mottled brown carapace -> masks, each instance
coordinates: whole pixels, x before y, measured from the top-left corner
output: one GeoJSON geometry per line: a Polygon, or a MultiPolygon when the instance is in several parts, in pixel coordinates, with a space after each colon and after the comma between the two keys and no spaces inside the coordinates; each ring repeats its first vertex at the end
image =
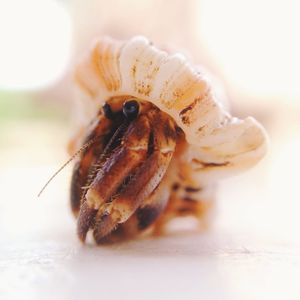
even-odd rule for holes
{"type": "Polygon", "coordinates": [[[184,180],[179,179],[186,174],[180,174],[179,169],[185,170],[184,166],[180,166],[180,155],[187,146],[183,132],[175,123],[172,118],[149,102],[140,100],[132,97],[123,96],[110,98],[100,110],[89,132],[83,140],[83,144],[93,141],[81,154],[74,167],[71,185],[71,205],[74,215],[78,218],[77,229],[78,235],[81,241],[85,241],[88,231],[93,231],[94,240],[98,243],[119,241],[133,238],[147,229],[151,229],[155,233],[160,233],[165,223],[177,216],[193,215],[200,218],[209,207],[196,196],[201,190],[199,186],[184,186],[184,180]]]}

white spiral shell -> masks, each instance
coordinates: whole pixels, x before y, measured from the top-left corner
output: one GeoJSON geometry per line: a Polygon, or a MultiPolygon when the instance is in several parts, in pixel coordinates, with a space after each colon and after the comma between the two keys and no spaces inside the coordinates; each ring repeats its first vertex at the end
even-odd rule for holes
{"type": "Polygon", "coordinates": [[[96,114],[98,110],[110,97],[128,95],[151,102],[172,117],[184,132],[189,146],[182,159],[190,171],[191,180],[207,184],[214,182],[218,179],[246,169],[252,166],[262,158],[266,151],[267,137],[263,128],[252,116],[242,120],[233,117],[228,113],[214,94],[210,85],[204,75],[191,66],[183,56],[179,54],[171,55],[156,48],[145,37],[135,37],[128,41],[119,41],[108,38],[104,38],[96,41],[91,50],[78,65],[75,72],[75,80],[82,92],[80,98],[82,106],[80,110],[83,117],[82,122],[87,122],[96,114]]]}

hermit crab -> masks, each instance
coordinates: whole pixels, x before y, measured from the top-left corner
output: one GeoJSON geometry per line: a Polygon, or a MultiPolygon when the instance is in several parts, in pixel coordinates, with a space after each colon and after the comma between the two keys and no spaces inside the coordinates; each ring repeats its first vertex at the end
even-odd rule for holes
{"type": "Polygon", "coordinates": [[[80,240],[84,242],[88,232],[92,231],[96,243],[112,242],[131,239],[143,232],[153,232],[159,234],[168,221],[179,216],[193,216],[200,220],[204,219],[209,213],[214,198],[215,184],[218,180],[251,167],[262,158],[266,150],[266,134],[261,125],[251,117],[242,120],[232,117],[225,109],[220,99],[215,96],[212,86],[201,71],[190,65],[185,57],[179,54],[170,54],[157,48],[144,37],[135,37],[127,41],[120,41],[105,37],[94,42],[90,50],[77,65],[74,78],[79,92],[77,114],[76,118],[79,128],[70,143],[69,151],[73,154],[77,148],[81,150],[74,167],[71,183],[71,208],[77,219],[77,232],[80,240]]]}

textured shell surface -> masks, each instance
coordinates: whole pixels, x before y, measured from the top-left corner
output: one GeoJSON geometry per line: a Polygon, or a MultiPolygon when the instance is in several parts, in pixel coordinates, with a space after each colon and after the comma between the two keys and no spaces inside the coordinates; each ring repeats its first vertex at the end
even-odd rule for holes
{"type": "Polygon", "coordinates": [[[267,136],[263,127],[252,116],[242,120],[232,117],[215,94],[212,86],[204,74],[195,66],[190,65],[186,58],[179,54],[170,54],[155,47],[144,37],[139,36],[126,41],[119,41],[106,37],[95,41],[90,50],[77,66],[75,72],[75,80],[79,88],[78,109],[79,114],[77,118],[82,128],[96,115],[99,108],[111,97],[129,95],[152,103],[173,118],[179,127],[183,130],[188,146],[182,157],[187,166],[192,180],[200,182],[204,185],[209,185],[217,180],[242,171],[254,165],[264,156],[267,146],[267,136]]]}

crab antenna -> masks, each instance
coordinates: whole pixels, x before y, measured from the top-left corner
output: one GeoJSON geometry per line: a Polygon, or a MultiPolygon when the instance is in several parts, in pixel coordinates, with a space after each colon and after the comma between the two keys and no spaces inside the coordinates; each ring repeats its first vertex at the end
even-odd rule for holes
{"type": "Polygon", "coordinates": [[[96,141],[96,138],[93,138],[87,142],[78,150],[70,157],[70,159],[63,164],[49,179],[44,185],[38,194],[37,197],[41,197],[40,196],[53,179],[71,162],[77,156],[81,153],[92,144],[96,141]]]}

